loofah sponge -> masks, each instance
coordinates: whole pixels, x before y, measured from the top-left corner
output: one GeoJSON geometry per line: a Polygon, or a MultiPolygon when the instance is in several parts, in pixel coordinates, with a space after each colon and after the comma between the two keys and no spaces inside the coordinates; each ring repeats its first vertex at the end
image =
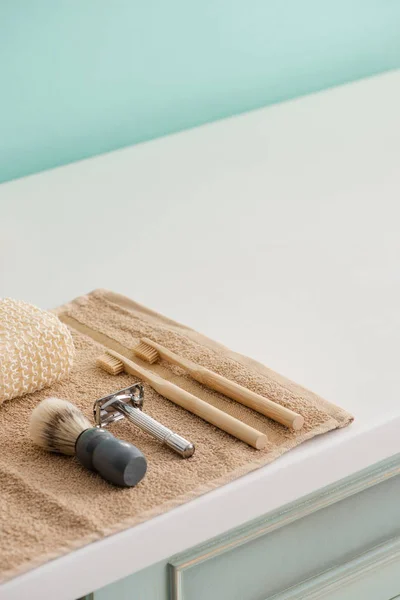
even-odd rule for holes
{"type": "Polygon", "coordinates": [[[72,367],[75,350],[70,332],[66,326],[54,315],[21,301],[6,298],[0,300],[0,405],[6,400],[39,390],[50,385],[68,375],[72,367]]]}

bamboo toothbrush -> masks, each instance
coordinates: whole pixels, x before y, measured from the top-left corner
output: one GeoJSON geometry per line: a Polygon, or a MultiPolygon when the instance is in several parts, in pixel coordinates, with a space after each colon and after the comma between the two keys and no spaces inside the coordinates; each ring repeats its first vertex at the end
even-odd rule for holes
{"type": "Polygon", "coordinates": [[[206,421],[257,449],[264,449],[267,443],[267,436],[261,432],[220,410],[163,378],[128,359],[114,350],[108,349],[106,353],[97,359],[97,365],[112,375],[117,375],[124,371],[139,378],[148,384],[161,395],[190,412],[200,417],[206,421]]]}
{"type": "Polygon", "coordinates": [[[295,430],[299,430],[304,424],[304,420],[303,416],[268,399],[212,371],[178,355],[159,344],[147,338],[142,338],[140,342],[133,350],[135,355],[151,364],[161,359],[181,367],[187,371],[195,380],[216,391],[221,393],[234,400],[286,426],[295,430]]]}

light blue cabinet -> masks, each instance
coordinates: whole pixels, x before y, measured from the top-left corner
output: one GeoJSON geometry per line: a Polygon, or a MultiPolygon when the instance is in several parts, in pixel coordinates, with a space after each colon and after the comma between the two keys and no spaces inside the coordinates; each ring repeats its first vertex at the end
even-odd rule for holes
{"type": "Polygon", "coordinates": [[[257,520],[179,555],[145,569],[94,593],[94,600],[288,600],[325,598],[329,600],[390,600],[400,595],[400,459],[399,455],[257,520]]]}

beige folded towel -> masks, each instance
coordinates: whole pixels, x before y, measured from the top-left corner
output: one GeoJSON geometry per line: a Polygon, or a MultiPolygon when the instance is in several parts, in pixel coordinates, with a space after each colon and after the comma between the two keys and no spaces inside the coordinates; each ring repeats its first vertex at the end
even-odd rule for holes
{"type": "Polygon", "coordinates": [[[0,580],[9,578],[98,539],[152,518],[273,461],[279,456],[312,437],[349,424],[353,419],[347,412],[247,357],[237,354],[191,329],[158,314],[118,294],[99,290],[59,308],[57,314],[72,332],[76,349],[76,359],[70,376],[45,390],[3,404],[0,409],[0,580]],[[265,450],[258,451],[188,412],[159,395],[145,383],[145,412],[191,441],[197,446],[194,456],[186,461],[125,419],[110,426],[111,433],[138,446],[148,459],[148,473],[136,488],[126,489],[113,487],[98,476],[87,471],[77,460],[44,452],[33,445],[28,435],[28,425],[31,412],[43,398],[53,395],[74,402],[89,419],[93,418],[92,408],[94,400],[135,383],[137,379],[124,373],[115,377],[96,367],[96,358],[109,347],[131,356],[131,348],[143,337],[149,337],[175,351],[281,404],[297,411],[305,417],[305,426],[299,431],[292,431],[236,402],[208,389],[192,379],[181,369],[162,362],[146,366],[155,372],[266,434],[269,441],[265,450]]]}

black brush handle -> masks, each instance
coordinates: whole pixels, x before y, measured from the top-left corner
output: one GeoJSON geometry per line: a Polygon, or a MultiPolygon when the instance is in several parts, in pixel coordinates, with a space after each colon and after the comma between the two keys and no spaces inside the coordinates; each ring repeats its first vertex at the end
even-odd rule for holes
{"type": "Polygon", "coordinates": [[[117,439],[109,432],[103,429],[97,428],[91,428],[84,431],[77,439],[75,448],[77,457],[82,464],[90,470],[96,471],[106,480],[116,485],[124,487],[131,487],[136,485],[145,475],[147,468],[147,462],[145,457],[140,450],[130,443],[117,439]]]}

